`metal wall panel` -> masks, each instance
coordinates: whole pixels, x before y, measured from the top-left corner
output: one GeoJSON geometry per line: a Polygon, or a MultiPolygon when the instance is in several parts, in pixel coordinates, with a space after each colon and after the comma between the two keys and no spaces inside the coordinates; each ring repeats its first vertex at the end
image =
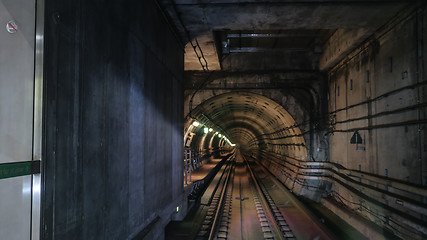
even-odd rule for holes
{"type": "Polygon", "coordinates": [[[0,3],[0,163],[23,161],[28,161],[32,159],[33,92],[34,82],[34,50],[35,8],[34,0],[1,0],[0,3]],[[6,25],[10,20],[14,20],[18,26],[17,32],[12,34],[6,30],[6,25]]]}
{"type": "Polygon", "coordinates": [[[31,204],[32,180],[30,175],[25,176],[3,179],[0,180],[0,239],[15,240],[26,240],[30,239],[30,224],[31,204]]]}
{"type": "MultiPolygon", "coordinates": [[[[39,70],[35,72],[34,64],[35,44],[35,0],[0,0],[0,171],[3,171],[0,175],[0,239],[17,240],[39,240],[40,206],[40,174],[15,177],[11,175],[22,175],[30,173],[27,165],[23,166],[24,162],[34,160],[40,160],[41,152],[41,107],[42,81],[41,77],[42,61],[40,61],[39,70]],[[35,90],[35,73],[38,77],[35,90]],[[36,126],[36,132],[34,132],[34,123],[36,126]],[[34,105],[36,105],[36,112],[34,112],[34,105]],[[33,103],[36,96],[36,104],[33,103]],[[34,122],[34,116],[38,120],[34,122]],[[37,145],[34,150],[33,144],[37,145]]],[[[43,36],[39,34],[37,38],[39,43],[43,36]]],[[[39,25],[43,26],[43,22],[39,20],[39,25]]],[[[41,54],[43,49],[39,47],[41,54]]],[[[40,60],[42,55],[38,53],[40,60]]]]}

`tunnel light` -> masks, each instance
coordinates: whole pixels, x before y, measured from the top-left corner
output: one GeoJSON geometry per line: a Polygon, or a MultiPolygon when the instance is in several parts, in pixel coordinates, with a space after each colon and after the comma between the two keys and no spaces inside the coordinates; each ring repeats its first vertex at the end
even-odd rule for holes
{"type": "Polygon", "coordinates": [[[218,136],[220,139],[222,136],[222,134],[219,133],[218,136]]]}
{"type": "Polygon", "coordinates": [[[176,212],[178,213],[180,208],[179,207],[178,205],[176,208],[176,212]]]}
{"type": "Polygon", "coordinates": [[[209,128],[209,132],[212,132],[214,130],[211,128],[209,128]]]}
{"type": "Polygon", "coordinates": [[[197,127],[198,125],[199,127],[200,123],[196,121],[195,121],[191,124],[193,124],[193,126],[197,127]]]}
{"type": "Polygon", "coordinates": [[[230,145],[234,147],[235,145],[236,147],[236,144],[230,143],[230,145]]]}
{"type": "Polygon", "coordinates": [[[204,133],[206,134],[210,131],[209,130],[206,126],[204,129],[204,133]]]}

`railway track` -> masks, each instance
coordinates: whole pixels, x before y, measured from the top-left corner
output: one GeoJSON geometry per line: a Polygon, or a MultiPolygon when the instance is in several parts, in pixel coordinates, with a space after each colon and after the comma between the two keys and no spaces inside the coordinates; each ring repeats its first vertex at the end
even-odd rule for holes
{"type": "Polygon", "coordinates": [[[286,221],[283,216],[267,189],[253,172],[247,160],[242,156],[253,181],[257,191],[253,193],[259,220],[261,224],[262,230],[264,234],[264,239],[296,239],[290,227],[286,221]],[[269,217],[267,220],[267,214],[269,217]]]}
{"type": "Polygon", "coordinates": [[[206,214],[195,238],[196,240],[231,239],[296,239],[290,227],[286,222],[267,189],[253,172],[250,165],[239,153],[234,160],[228,162],[224,172],[224,177],[218,182],[217,190],[213,196],[210,204],[207,208],[206,214]]]}
{"type": "Polygon", "coordinates": [[[227,163],[223,176],[217,184],[215,192],[210,202],[205,216],[201,226],[197,234],[196,239],[197,240],[214,239],[219,232],[220,237],[221,236],[228,231],[228,225],[231,213],[230,204],[232,200],[231,195],[232,188],[230,188],[230,183],[232,183],[234,175],[234,170],[235,166],[234,161],[235,156],[233,155],[227,163]]]}
{"type": "Polygon", "coordinates": [[[246,158],[238,151],[227,158],[215,175],[198,201],[197,207],[189,214],[187,219],[180,223],[176,223],[170,227],[170,233],[166,239],[175,240],[185,240],[189,239],[204,240],[220,239],[243,240],[277,239],[322,240],[342,239],[335,236],[319,217],[315,215],[277,179],[260,162],[248,156],[246,158]]]}

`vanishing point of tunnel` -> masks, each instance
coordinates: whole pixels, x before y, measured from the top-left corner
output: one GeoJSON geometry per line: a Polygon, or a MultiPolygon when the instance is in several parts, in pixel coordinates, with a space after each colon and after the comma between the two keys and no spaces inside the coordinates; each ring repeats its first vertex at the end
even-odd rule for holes
{"type": "Polygon", "coordinates": [[[0,240],[248,240],[271,239],[314,240],[381,240],[386,239],[427,240],[427,80],[425,56],[427,52],[427,4],[422,0],[50,0],[0,0],[0,240]]]}

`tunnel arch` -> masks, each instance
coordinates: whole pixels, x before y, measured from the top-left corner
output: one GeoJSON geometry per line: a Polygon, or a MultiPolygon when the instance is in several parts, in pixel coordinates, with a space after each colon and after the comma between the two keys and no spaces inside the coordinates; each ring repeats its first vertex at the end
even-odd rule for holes
{"type": "Polygon", "coordinates": [[[191,111],[185,122],[185,130],[184,139],[187,143],[190,136],[192,137],[190,147],[205,151],[207,147],[212,148],[218,147],[219,141],[215,142],[210,139],[221,133],[231,142],[224,141],[226,146],[231,146],[230,143],[234,143],[244,152],[248,154],[257,154],[261,151],[265,151],[274,153],[303,160],[307,160],[307,152],[306,141],[302,130],[298,127],[294,118],[284,107],[275,101],[262,95],[253,92],[233,91],[214,96],[204,101],[191,111]],[[212,132],[205,133],[204,128],[213,129],[212,132]],[[197,126],[193,125],[194,121],[200,124],[197,126]],[[205,144],[208,140],[209,145],[205,144]]]}

